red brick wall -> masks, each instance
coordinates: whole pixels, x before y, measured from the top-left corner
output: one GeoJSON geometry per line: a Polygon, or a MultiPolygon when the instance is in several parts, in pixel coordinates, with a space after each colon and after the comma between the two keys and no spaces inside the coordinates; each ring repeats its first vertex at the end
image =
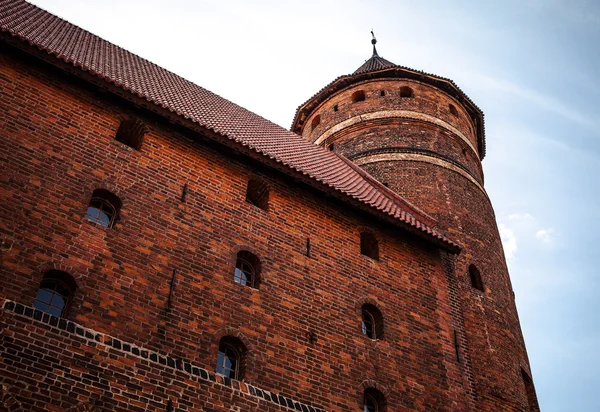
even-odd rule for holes
{"type": "Polygon", "coordinates": [[[303,134],[307,139],[322,145],[334,144],[334,150],[353,160],[369,173],[406,199],[438,220],[439,226],[464,248],[449,270],[450,301],[454,324],[464,325],[464,334],[459,330],[458,339],[467,350],[464,372],[471,381],[476,410],[529,410],[527,394],[520,369],[529,370],[527,356],[523,341],[507,268],[493,209],[483,187],[483,174],[478,154],[473,148],[477,146],[474,128],[466,112],[457,101],[431,86],[404,79],[387,79],[360,82],[330,96],[307,117],[307,125],[316,114],[321,116],[320,125],[313,130],[308,126],[304,127],[303,134]],[[485,292],[481,292],[471,286],[468,270],[470,264],[475,264],[482,274],[485,292]],[[400,87],[408,85],[414,90],[414,98],[400,98],[400,87]],[[365,92],[365,100],[352,103],[351,95],[360,89],[365,92]],[[457,107],[458,117],[449,113],[448,106],[451,102],[457,107]],[[391,113],[388,117],[373,118],[372,113],[391,113]],[[406,117],[397,112],[392,116],[392,110],[408,110],[406,117]],[[461,138],[460,133],[470,141],[471,146],[461,138]]]}
{"type": "Polygon", "coordinates": [[[360,410],[363,388],[374,384],[386,394],[389,411],[430,411],[465,410],[470,401],[468,367],[456,361],[452,331],[463,328],[453,298],[454,258],[407,234],[376,221],[256,163],[211,144],[154,116],[112,98],[6,48],[0,56],[0,160],[2,164],[0,179],[0,231],[3,246],[0,256],[0,297],[30,306],[45,271],[57,267],[76,278],[78,288],[68,319],[79,325],[69,332],[8,309],[3,309],[0,340],[0,383],[23,408],[65,410],[92,403],[103,410],[165,410],[167,398],[175,400],[178,410],[264,410],[277,410],[256,399],[151,362],[75,335],[79,327],[213,371],[219,338],[227,334],[239,335],[249,350],[245,383],[332,411],[360,410]],[[92,191],[104,187],[119,196],[123,203],[119,222],[110,230],[83,219],[92,191]],[[262,283],[258,291],[233,283],[234,255],[245,248],[262,259],[262,283]],[[369,341],[360,331],[360,304],[377,303],[385,318],[386,338],[378,342],[369,341]],[[149,128],[140,152],[113,140],[121,119],[132,116],[140,119],[149,128]],[[256,174],[265,180],[271,189],[268,213],[244,201],[247,181],[256,174]],[[360,255],[359,232],[367,227],[379,237],[380,261],[360,255]],[[171,310],[166,308],[173,270],[177,273],[171,310]],[[305,239],[311,238],[312,257],[305,257],[305,239]],[[308,344],[306,332],[316,332],[319,341],[308,344]],[[189,189],[185,204],[179,200],[185,183],[189,189]],[[60,402],[52,400],[52,393],[59,393],[60,402]]]}

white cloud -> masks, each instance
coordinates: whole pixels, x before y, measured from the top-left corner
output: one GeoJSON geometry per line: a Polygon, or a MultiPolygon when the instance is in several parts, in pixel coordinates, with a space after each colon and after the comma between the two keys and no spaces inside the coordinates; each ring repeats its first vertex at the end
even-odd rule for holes
{"type": "Polygon", "coordinates": [[[536,232],[536,238],[542,242],[545,243],[550,243],[553,232],[554,234],[554,229],[552,228],[548,228],[546,229],[541,229],[536,232]]]}
{"type": "Polygon", "coordinates": [[[532,220],[534,219],[532,215],[528,213],[515,213],[508,216],[509,221],[510,220],[532,220]]]}
{"type": "Polygon", "coordinates": [[[517,242],[517,238],[513,230],[509,228],[500,222],[499,226],[499,230],[506,257],[506,259],[510,261],[510,260],[514,259],[518,249],[517,242]]]}

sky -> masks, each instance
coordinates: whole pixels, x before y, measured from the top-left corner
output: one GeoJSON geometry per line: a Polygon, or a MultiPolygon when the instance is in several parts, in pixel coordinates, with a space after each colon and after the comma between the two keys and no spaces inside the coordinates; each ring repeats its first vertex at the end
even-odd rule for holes
{"type": "Polygon", "coordinates": [[[599,174],[600,170],[600,0],[433,0],[411,1],[352,0],[334,1],[234,0],[230,1],[32,0],[37,5],[182,76],[288,129],[296,108],[337,76],[351,73],[371,56],[370,31],[375,30],[379,55],[395,63],[453,79],[485,113],[487,154],[484,160],[485,187],[493,203],[506,254],[539,401],[543,412],[600,411],[600,313],[598,263],[600,240],[599,174]]]}

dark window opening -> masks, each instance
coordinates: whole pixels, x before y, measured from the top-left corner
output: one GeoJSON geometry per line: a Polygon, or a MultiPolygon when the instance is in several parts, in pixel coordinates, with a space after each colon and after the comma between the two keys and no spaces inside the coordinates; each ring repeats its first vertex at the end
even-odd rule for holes
{"type": "Polygon", "coordinates": [[[333,107],[333,111],[336,112],[338,111],[338,105],[334,105],[333,107]]]}
{"type": "Polygon", "coordinates": [[[330,151],[334,151],[335,148],[334,143],[331,143],[327,145],[327,149],[330,151]]]}
{"type": "Polygon", "coordinates": [[[68,273],[57,270],[51,270],[45,273],[32,306],[41,311],[58,317],[62,317],[66,316],[68,310],[76,288],[76,284],[74,279],[68,273]]]}
{"type": "Polygon", "coordinates": [[[365,92],[361,90],[354,92],[351,97],[353,103],[354,103],[366,100],[365,99],[365,92]]]}
{"type": "Polygon", "coordinates": [[[134,119],[130,119],[122,121],[116,134],[115,139],[120,142],[137,150],[140,150],[147,130],[146,126],[140,121],[135,119],[134,119]]]}
{"type": "Polygon", "coordinates": [[[260,283],[260,268],[261,270],[260,260],[253,254],[247,251],[240,251],[237,255],[234,273],[234,282],[238,283],[243,286],[247,286],[253,288],[258,288],[260,283]]]}
{"type": "Polygon", "coordinates": [[[89,220],[100,225],[108,228],[112,227],[118,218],[118,214],[122,204],[120,199],[112,193],[103,189],[96,189],[93,193],[84,217],[89,220]]]}
{"type": "Polygon", "coordinates": [[[223,375],[231,379],[242,380],[244,375],[245,365],[246,349],[242,342],[238,339],[227,335],[220,340],[217,358],[217,364],[215,369],[216,373],[223,375]]]}
{"type": "Polygon", "coordinates": [[[320,115],[316,115],[312,120],[311,125],[311,129],[314,130],[320,123],[320,115]]]}
{"type": "Polygon", "coordinates": [[[460,359],[459,344],[458,335],[456,330],[454,330],[453,333],[454,346],[455,350],[456,358],[457,362],[460,363],[460,359]]]}
{"type": "Polygon", "coordinates": [[[385,91],[383,90],[380,91],[380,96],[383,97],[385,96],[385,91]]]}
{"type": "Polygon", "coordinates": [[[376,260],[379,260],[379,252],[378,241],[376,237],[372,233],[368,232],[362,232],[360,239],[360,244],[361,254],[362,254],[376,260]]]}
{"type": "Polygon", "coordinates": [[[482,279],[480,272],[475,265],[470,265],[469,268],[469,274],[471,282],[472,287],[477,289],[481,291],[484,291],[484,287],[482,279]]]}
{"type": "Polygon", "coordinates": [[[362,325],[361,323],[362,332],[364,335],[373,340],[379,340],[383,339],[384,331],[384,326],[383,317],[380,311],[376,306],[369,304],[365,304],[361,307],[362,325]]]}
{"type": "Polygon", "coordinates": [[[249,180],[246,195],[246,201],[261,209],[266,210],[268,209],[269,192],[268,188],[266,184],[263,180],[256,178],[249,180]]]}
{"type": "Polygon", "coordinates": [[[400,89],[400,97],[403,98],[412,98],[414,97],[414,93],[413,91],[410,87],[406,86],[402,86],[400,89]]]}
{"type": "Polygon", "coordinates": [[[363,412],[386,412],[386,401],[384,396],[381,392],[374,388],[368,388],[364,390],[363,405],[363,412]]]}
{"type": "Polygon", "coordinates": [[[539,411],[539,406],[536,395],[534,386],[532,380],[525,370],[521,368],[521,373],[525,388],[528,403],[529,411],[534,412],[539,411]]]}
{"type": "Polygon", "coordinates": [[[307,238],[306,243],[306,255],[307,257],[311,257],[311,245],[310,238],[307,238]]]}
{"type": "Polygon", "coordinates": [[[451,104],[449,104],[449,110],[452,115],[456,117],[459,115],[457,110],[455,106],[451,104]]]}

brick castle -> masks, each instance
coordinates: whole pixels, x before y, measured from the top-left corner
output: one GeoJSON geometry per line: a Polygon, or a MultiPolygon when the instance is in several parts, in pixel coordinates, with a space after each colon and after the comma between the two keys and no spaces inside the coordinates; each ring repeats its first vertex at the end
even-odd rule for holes
{"type": "Polygon", "coordinates": [[[483,113],[451,80],[394,64],[378,56],[373,39],[373,55],[356,72],[335,79],[298,108],[290,132],[184,79],[22,0],[0,0],[0,411],[42,411],[535,411],[539,411],[508,272],[492,207],[485,191],[481,161],[485,154],[483,113]]]}

